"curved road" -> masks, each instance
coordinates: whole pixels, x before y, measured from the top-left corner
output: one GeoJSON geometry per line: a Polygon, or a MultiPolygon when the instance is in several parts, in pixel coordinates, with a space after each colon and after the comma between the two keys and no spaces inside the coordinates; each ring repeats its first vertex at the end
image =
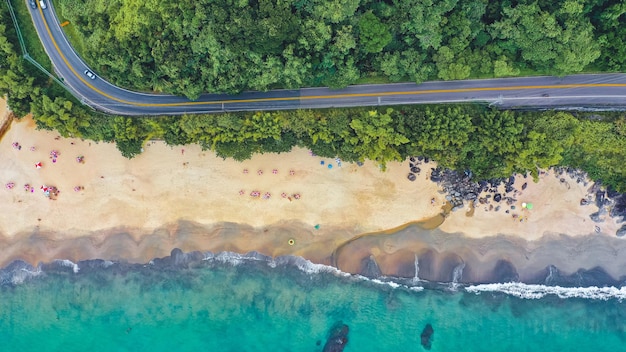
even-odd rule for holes
{"type": "Polygon", "coordinates": [[[178,96],[134,92],[113,85],[99,77],[92,81],[83,73],[88,67],[72,48],[62,31],[52,3],[48,0],[44,0],[48,6],[43,10],[38,2],[37,9],[30,9],[35,27],[57,73],[76,97],[84,103],[104,112],[125,115],[152,115],[219,112],[226,111],[270,110],[289,109],[436,103],[467,102],[486,102],[507,108],[518,107],[532,107],[603,108],[626,109],[626,74],[573,75],[560,78],[547,76],[518,78],[427,82],[420,84],[408,83],[352,86],[339,90],[331,90],[327,88],[308,88],[296,90],[277,90],[266,92],[247,92],[237,95],[207,94],[194,101],[178,96]]]}

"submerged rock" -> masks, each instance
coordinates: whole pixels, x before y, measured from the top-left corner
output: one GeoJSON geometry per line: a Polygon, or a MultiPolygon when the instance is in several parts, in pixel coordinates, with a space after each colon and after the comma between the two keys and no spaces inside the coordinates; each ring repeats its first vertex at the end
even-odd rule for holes
{"type": "Polygon", "coordinates": [[[431,324],[426,324],[426,325],[422,332],[420,336],[421,340],[421,344],[426,350],[430,350],[432,346],[434,330],[431,324]]]}
{"type": "Polygon", "coordinates": [[[325,345],[324,344],[323,352],[342,352],[348,342],[349,327],[341,321],[339,321],[333,326],[329,332],[328,339],[325,345]]]}

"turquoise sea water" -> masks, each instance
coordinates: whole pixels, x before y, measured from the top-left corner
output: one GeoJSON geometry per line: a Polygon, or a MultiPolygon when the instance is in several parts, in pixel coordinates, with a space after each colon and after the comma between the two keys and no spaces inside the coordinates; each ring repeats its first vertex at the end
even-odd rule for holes
{"type": "Polygon", "coordinates": [[[322,351],[330,328],[339,320],[349,326],[348,343],[344,351],[425,351],[420,342],[420,333],[428,322],[434,327],[433,351],[621,351],[626,349],[626,305],[617,299],[560,298],[554,295],[547,295],[540,299],[524,299],[498,292],[469,293],[460,287],[453,291],[443,285],[422,289],[393,286],[310,266],[236,260],[232,261],[207,261],[198,267],[183,269],[152,269],[150,265],[134,267],[124,271],[105,269],[87,272],[58,271],[42,275],[17,285],[0,287],[0,343],[4,351],[322,351]]]}

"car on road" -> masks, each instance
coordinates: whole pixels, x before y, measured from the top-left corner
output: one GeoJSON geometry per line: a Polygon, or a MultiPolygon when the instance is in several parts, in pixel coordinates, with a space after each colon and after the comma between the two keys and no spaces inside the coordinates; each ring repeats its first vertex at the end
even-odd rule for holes
{"type": "Polygon", "coordinates": [[[84,74],[92,80],[95,80],[96,79],[96,75],[91,71],[87,69],[87,70],[84,71],[84,74]]]}
{"type": "Polygon", "coordinates": [[[35,0],[29,0],[29,4],[32,9],[37,9],[37,5],[35,0]]]}
{"type": "Polygon", "coordinates": [[[46,9],[47,7],[47,6],[44,0],[40,0],[39,3],[42,9],[46,9]]]}

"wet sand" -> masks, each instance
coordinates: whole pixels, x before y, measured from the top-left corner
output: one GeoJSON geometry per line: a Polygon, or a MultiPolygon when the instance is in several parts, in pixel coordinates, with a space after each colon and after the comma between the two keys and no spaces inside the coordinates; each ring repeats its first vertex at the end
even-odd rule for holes
{"type": "MultiPolygon", "coordinates": [[[[368,162],[363,166],[317,157],[300,148],[284,154],[258,155],[243,163],[219,158],[195,145],[172,148],[159,141],[147,143],[144,153],[131,160],[124,159],[113,145],[70,139],[58,139],[55,132],[35,131],[33,120],[25,119],[12,125],[0,142],[0,181],[3,187],[0,191],[0,266],[19,258],[33,264],[58,258],[77,260],[97,258],[144,262],[168,255],[172,249],[248,252],[255,250],[267,255],[299,255],[318,263],[333,264],[346,271],[359,273],[371,257],[385,274],[413,276],[416,254],[424,277],[442,281],[460,262],[467,263],[462,279],[482,280],[492,277],[493,266],[500,260],[513,262],[520,276],[529,277],[549,264],[563,264],[563,268],[572,271],[602,264],[615,277],[626,271],[612,253],[620,253],[621,240],[613,238],[618,222],[609,218],[599,225],[602,233],[595,234],[589,215],[598,209],[593,205],[582,207],[578,203],[588,187],[569,181],[569,189],[551,174],[535,184],[530,180],[518,203],[532,201],[536,208],[524,215],[527,221],[520,223],[509,214],[476,208],[470,217],[462,209],[449,215],[437,230],[427,231],[418,226],[405,224],[427,220],[438,225],[445,199],[423,171],[414,183],[407,180],[408,162],[390,163],[386,172],[381,172],[374,163],[368,162]],[[53,185],[62,190],[57,200],[48,200],[40,189],[41,185],[53,185]],[[54,164],[49,154],[52,149],[61,153],[54,164]],[[16,184],[12,190],[3,188],[8,181],[16,184]],[[23,190],[26,183],[34,188],[33,193],[23,190]],[[259,191],[261,197],[250,197],[251,191],[259,191]],[[13,142],[20,142],[21,151],[12,146],[13,142]],[[76,156],[84,156],[84,163],[76,162],[76,156]],[[572,251],[585,255],[569,258],[572,251]],[[266,192],[271,194],[271,199],[261,199],[266,192]],[[42,169],[35,169],[36,162],[42,162],[42,169]]],[[[421,165],[426,172],[436,164],[421,165]]],[[[515,185],[525,180],[519,175],[515,185]]]]}

